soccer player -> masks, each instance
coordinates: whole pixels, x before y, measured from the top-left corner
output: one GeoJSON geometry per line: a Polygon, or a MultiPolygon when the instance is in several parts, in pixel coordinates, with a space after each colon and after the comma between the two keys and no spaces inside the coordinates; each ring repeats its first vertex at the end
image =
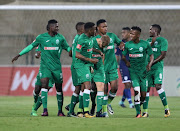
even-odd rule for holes
{"type": "Polygon", "coordinates": [[[122,53],[122,58],[126,64],[129,68],[130,76],[132,81],[132,85],[134,89],[135,95],[134,100],[137,116],[136,114],[136,118],[140,118],[141,117],[140,110],[140,92],[141,94],[141,99],[142,103],[145,99],[147,90],[147,85],[146,87],[147,82],[145,76],[146,78],[146,71],[149,71],[151,69],[152,63],[154,58],[151,46],[150,45],[147,41],[142,40],[138,39],[140,38],[141,30],[139,27],[135,26],[134,25],[131,29],[130,35],[131,41],[127,42],[126,42],[124,50],[122,53]],[[146,69],[147,54],[148,55],[150,56],[150,61],[147,66],[147,70],[146,69]],[[126,55],[129,54],[129,62],[126,58],[126,55]]]}
{"type": "Polygon", "coordinates": [[[39,71],[42,85],[41,94],[42,101],[43,107],[43,111],[42,116],[48,116],[47,103],[48,87],[49,79],[53,78],[55,82],[56,91],[57,91],[58,111],[58,116],[65,116],[63,112],[62,113],[63,99],[62,85],[63,79],[61,65],[60,61],[60,57],[62,50],[63,49],[64,49],[68,52],[70,52],[71,49],[67,43],[65,39],[62,35],[58,33],[59,28],[58,23],[56,20],[52,19],[53,20],[49,20],[47,26],[47,30],[48,32],[38,35],[34,41],[28,46],[20,52],[17,56],[12,59],[12,63],[13,62],[19,58],[21,56],[27,53],[33,49],[33,48],[38,46],[38,44],[41,51],[41,58],[40,69],[39,71]]]}
{"type": "MultiPolygon", "coordinates": [[[[93,68],[94,72],[92,73],[92,77],[93,83],[94,81],[97,89],[97,108],[96,117],[106,117],[106,114],[102,114],[101,112],[102,108],[102,104],[104,96],[104,89],[105,77],[104,66],[102,57],[99,53],[95,52],[92,53],[92,58],[97,58],[99,60],[97,64],[95,64],[93,68]]],[[[109,36],[105,35],[102,36],[98,35],[97,36],[93,38],[93,48],[100,50],[103,52],[103,47],[107,46],[109,44],[110,40],[109,36]]]]}
{"type": "Polygon", "coordinates": [[[104,61],[105,79],[104,99],[103,102],[103,111],[106,115],[107,117],[107,108],[110,114],[114,114],[114,112],[110,104],[116,95],[116,93],[118,89],[118,78],[117,63],[115,55],[115,43],[119,46],[121,42],[121,40],[113,33],[107,32],[107,28],[108,28],[106,20],[102,19],[101,19],[97,21],[97,34],[101,36],[104,35],[108,35],[110,38],[110,42],[108,46],[103,49],[103,51],[105,55],[104,61]],[[108,96],[108,83],[110,83],[111,89],[108,96]]]}
{"type": "Polygon", "coordinates": [[[90,67],[98,62],[98,59],[94,58],[91,58],[92,54],[92,51],[98,52],[101,54],[103,53],[99,51],[100,50],[97,50],[93,49],[92,36],[94,36],[96,28],[95,29],[95,24],[91,22],[87,22],[84,26],[85,33],[81,34],[78,40],[78,43],[76,47],[76,58],[78,58],[76,62],[75,61],[74,66],[77,72],[77,76],[78,76],[81,82],[81,84],[84,84],[84,89],[85,87],[83,94],[83,99],[84,113],[84,117],[90,118],[94,117],[89,114],[89,105],[91,84],[91,76],[90,67]]]}
{"type": "MultiPolygon", "coordinates": [[[[72,76],[73,84],[75,87],[75,91],[74,91],[72,96],[71,98],[71,102],[69,106],[66,106],[66,109],[70,108],[69,109],[69,111],[67,115],[69,117],[76,117],[75,112],[74,114],[74,109],[77,102],[79,102],[79,97],[83,97],[82,96],[82,91],[80,96],[79,95],[81,88],[81,84],[79,79],[77,75],[76,68],[75,70],[74,63],[75,63],[77,58],[75,57],[76,55],[76,48],[79,36],[83,33],[84,33],[84,24],[86,23],[82,22],[78,22],[76,25],[77,34],[74,38],[72,46],[72,57],[71,72],[72,76]]],[[[83,103],[82,98],[80,98],[80,108],[83,110],[83,107],[81,107],[82,103],[81,105],[82,101],[83,103]]],[[[82,111],[78,111],[81,112],[82,112],[82,111]]]]}
{"type": "Polygon", "coordinates": [[[143,104],[143,109],[144,109],[142,117],[148,117],[148,109],[149,95],[150,87],[154,87],[154,84],[158,93],[163,105],[165,110],[165,114],[164,117],[168,117],[170,116],[170,112],[169,109],[165,92],[162,87],[163,73],[163,69],[164,63],[163,61],[166,55],[166,54],[168,47],[168,42],[165,38],[160,36],[161,29],[160,25],[156,24],[152,24],[149,31],[150,35],[150,38],[146,40],[151,44],[151,46],[153,51],[154,57],[153,65],[152,65],[151,69],[148,73],[147,75],[148,85],[148,90],[146,94],[146,98],[144,103],[143,104]]]}
{"type": "MultiPolygon", "coordinates": [[[[125,99],[127,98],[128,102],[129,102],[129,106],[130,108],[134,108],[134,104],[132,103],[131,94],[131,90],[130,90],[132,85],[131,83],[130,74],[128,68],[124,62],[121,58],[121,61],[120,59],[120,55],[121,57],[122,58],[122,49],[121,51],[119,47],[116,48],[116,54],[115,52],[117,60],[117,61],[119,64],[119,68],[122,79],[122,83],[124,83],[125,89],[123,91],[123,95],[121,101],[119,103],[120,106],[124,108],[127,107],[124,104],[125,99]]],[[[128,27],[123,27],[121,32],[122,40],[125,43],[129,41],[130,41],[130,28],[128,27]]],[[[129,60],[129,54],[127,54],[126,57],[127,60],[129,60]]]]}
{"type": "MultiPolygon", "coordinates": [[[[39,72],[37,76],[36,75],[35,89],[33,91],[34,103],[32,109],[31,115],[34,116],[38,116],[37,113],[37,111],[42,104],[42,100],[40,95],[39,97],[40,90],[41,92],[42,85],[40,79],[40,77],[39,72]]],[[[54,83],[54,81],[52,78],[49,80],[48,89],[49,90],[53,87],[54,83]]],[[[38,59],[39,59],[41,55],[41,51],[38,49],[40,48],[36,49],[35,57],[38,59]]]]}

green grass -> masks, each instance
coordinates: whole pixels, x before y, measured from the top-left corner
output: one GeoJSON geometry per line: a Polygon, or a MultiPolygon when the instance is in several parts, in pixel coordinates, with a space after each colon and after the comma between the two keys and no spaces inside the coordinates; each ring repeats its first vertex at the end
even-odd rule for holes
{"type": "MultiPolygon", "coordinates": [[[[39,115],[43,112],[41,107],[38,111],[38,117],[34,117],[30,116],[31,109],[33,101],[33,97],[18,97],[0,96],[0,131],[7,131],[11,130],[16,131],[33,131],[31,130],[38,131],[36,130],[43,131],[84,131],[117,131],[142,131],[140,130],[149,131],[179,131],[180,123],[179,125],[180,119],[180,97],[168,97],[168,102],[171,112],[171,116],[168,118],[164,118],[164,109],[160,100],[159,97],[150,97],[149,108],[149,112],[150,118],[143,118],[135,119],[135,109],[121,108],[118,104],[121,97],[117,97],[113,100],[112,104],[115,114],[110,116],[109,118],[91,118],[93,119],[85,118],[79,118],[57,117],[57,110],[56,97],[54,96],[48,97],[48,105],[49,117],[42,117],[39,115]]],[[[70,102],[70,97],[64,97],[64,106],[70,102]]],[[[67,113],[64,108],[65,115],[67,113]]],[[[126,105],[128,106],[127,100],[126,105]]]]}

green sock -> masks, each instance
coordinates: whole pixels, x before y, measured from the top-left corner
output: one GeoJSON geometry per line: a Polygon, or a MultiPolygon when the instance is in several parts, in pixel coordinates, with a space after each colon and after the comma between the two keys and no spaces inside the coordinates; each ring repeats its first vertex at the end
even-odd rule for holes
{"type": "Polygon", "coordinates": [[[83,112],[83,93],[84,92],[80,91],[79,100],[79,105],[78,112],[83,112]]]}
{"type": "Polygon", "coordinates": [[[43,108],[47,108],[47,101],[48,93],[48,89],[42,88],[41,91],[41,96],[43,107],[43,108]]]}
{"type": "Polygon", "coordinates": [[[105,95],[104,96],[102,104],[102,110],[103,112],[107,112],[107,104],[108,98],[107,94],[105,95]]]}
{"type": "Polygon", "coordinates": [[[96,99],[97,90],[93,91],[95,90],[91,90],[90,93],[92,105],[96,105],[95,99],[96,99]]]}
{"type": "Polygon", "coordinates": [[[83,100],[84,112],[85,112],[89,111],[89,107],[90,95],[90,90],[86,89],[85,88],[83,95],[83,100]]]}
{"type": "Polygon", "coordinates": [[[34,111],[35,110],[36,112],[41,105],[42,105],[42,101],[41,96],[39,96],[35,105],[34,111]]]}
{"type": "Polygon", "coordinates": [[[34,103],[36,103],[38,99],[39,95],[40,94],[35,94],[35,93],[34,89],[33,91],[34,103]]]}
{"type": "Polygon", "coordinates": [[[71,98],[71,101],[69,113],[73,113],[74,111],[75,106],[77,101],[78,98],[79,100],[78,94],[74,93],[73,94],[71,98]]]}
{"type": "Polygon", "coordinates": [[[167,106],[167,100],[165,92],[162,87],[161,89],[157,91],[162,102],[164,107],[167,106]]]}
{"type": "Polygon", "coordinates": [[[57,101],[58,105],[58,110],[61,111],[62,111],[63,101],[63,93],[61,92],[56,92],[57,101]]]}
{"type": "Polygon", "coordinates": [[[116,95],[116,93],[112,93],[110,90],[108,98],[108,104],[110,104],[115,97],[116,95]]]}
{"type": "Polygon", "coordinates": [[[97,93],[97,112],[99,112],[102,108],[102,106],[104,93],[105,92],[99,91],[97,93]]]}
{"type": "Polygon", "coordinates": [[[145,111],[142,111],[147,113],[148,111],[148,107],[149,97],[149,93],[146,93],[146,97],[144,102],[143,105],[143,110],[145,111]]]}
{"type": "Polygon", "coordinates": [[[136,112],[138,114],[140,114],[140,104],[135,104],[136,112]]]}

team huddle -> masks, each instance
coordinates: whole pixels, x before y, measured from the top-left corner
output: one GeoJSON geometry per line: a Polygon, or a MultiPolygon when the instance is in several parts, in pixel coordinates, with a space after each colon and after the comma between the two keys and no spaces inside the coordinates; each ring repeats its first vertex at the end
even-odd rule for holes
{"type": "Polygon", "coordinates": [[[129,104],[129,108],[136,108],[136,118],[145,117],[149,117],[148,110],[149,95],[150,87],[155,87],[163,104],[165,111],[164,117],[169,117],[170,113],[165,92],[162,87],[163,71],[163,59],[165,58],[168,47],[168,43],[166,39],[160,36],[161,28],[159,25],[155,24],[150,26],[150,38],[143,40],[140,39],[141,29],[136,26],[130,27],[132,28],[126,27],[122,28],[122,41],[113,33],[107,32],[108,27],[106,20],[101,19],[96,22],[96,26],[93,22],[84,23],[79,21],[76,25],[77,34],[73,41],[72,47],[69,46],[64,36],[58,33],[58,22],[53,19],[48,21],[47,28],[47,32],[37,36],[35,40],[18,54],[17,56],[12,59],[12,62],[16,60],[21,56],[29,52],[35,47],[37,47],[35,55],[37,59],[41,57],[39,72],[36,78],[35,88],[33,92],[34,99],[34,103],[31,114],[33,116],[37,116],[37,111],[42,104],[43,106],[43,112],[41,116],[48,116],[47,102],[48,100],[48,92],[53,86],[55,84],[58,107],[58,116],[65,116],[62,110],[63,104],[63,93],[62,88],[63,78],[60,60],[62,49],[66,50],[72,58],[71,71],[73,83],[75,89],[72,95],[70,104],[64,107],[68,110],[67,117],[84,117],[88,118],[99,117],[109,117],[108,112],[113,116],[114,112],[111,103],[115,97],[118,89],[118,62],[120,62],[119,67],[122,79],[122,83],[124,83],[125,88],[123,92],[122,100],[119,102],[120,106],[125,107],[124,102],[127,97],[129,104]],[[131,86],[134,90],[134,104],[131,99],[131,86]],[[73,110],[78,102],[79,104],[77,113],[73,110]],[[89,108],[90,98],[92,102],[91,111],[89,108]],[[141,114],[141,104],[143,107],[143,111],[141,114]],[[108,91],[108,83],[111,89],[108,91]],[[121,56],[121,60],[118,60],[119,56],[121,56]]]}

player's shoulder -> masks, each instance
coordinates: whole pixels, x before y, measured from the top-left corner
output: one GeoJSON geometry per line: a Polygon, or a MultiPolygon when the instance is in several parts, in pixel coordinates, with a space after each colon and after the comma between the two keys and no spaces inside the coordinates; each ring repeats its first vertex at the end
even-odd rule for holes
{"type": "Polygon", "coordinates": [[[140,43],[145,44],[149,44],[149,42],[145,40],[141,39],[140,38],[140,43]]]}
{"type": "Polygon", "coordinates": [[[106,34],[110,37],[110,36],[113,37],[111,36],[115,36],[117,35],[111,32],[107,32],[106,34]]]}
{"type": "Polygon", "coordinates": [[[65,38],[62,34],[58,33],[57,32],[56,37],[59,37],[65,39],[65,38]]]}
{"type": "Polygon", "coordinates": [[[157,37],[156,40],[159,41],[167,41],[167,39],[163,37],[157,37]]]}
{"type": "Polygon", "coordinates": [[[152,41],[152,38],[150,37],[151,38],[148,38],[145,40],[149,42],[152,41]]]}

